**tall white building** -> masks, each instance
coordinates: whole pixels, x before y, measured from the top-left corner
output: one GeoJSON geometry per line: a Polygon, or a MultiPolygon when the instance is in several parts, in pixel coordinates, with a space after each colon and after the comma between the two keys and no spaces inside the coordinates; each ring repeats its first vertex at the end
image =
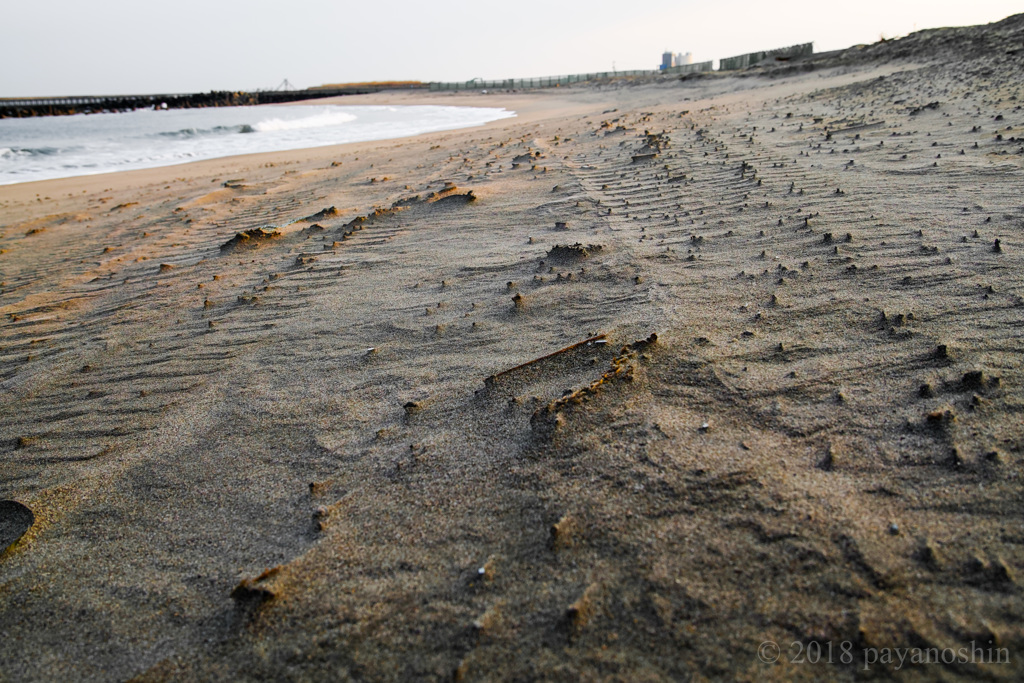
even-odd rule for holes
{"type": "Polygon", "coordinates": [[[693,58],[692,53],[673,53],[667,50],[663,54],[660,69],[663,70],[674,67],[693,63],[693,58]]]}

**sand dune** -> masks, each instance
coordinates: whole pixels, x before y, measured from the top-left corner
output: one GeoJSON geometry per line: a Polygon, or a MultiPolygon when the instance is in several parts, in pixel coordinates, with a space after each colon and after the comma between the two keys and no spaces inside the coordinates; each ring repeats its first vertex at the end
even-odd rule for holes
{"type": "Polygon", "coordinates": [[[339,680],[854,679],[864,675],[866,653],[892,648],[1003,648],[1011,661],[869,667],[879,677],[1019,679],[1024,653],[1022,466],[1024,267],[1024,56],[1021,15],[997,26],[930,32],[805,64],[654,83],[622,83],[527,93],[374,95],[359,102],[486,104],[516,109],[521,117],[473,129],[394,141],[236,158],[126,174],[0,187],[0,473],[0,571],[0,678],[7,680],[339,680]],[[853,663],[798,662],[811,645],[851,648],[853,663]],[[777,663],[760,661],[758,646],[769,639],[782,647],[777,663]]]}

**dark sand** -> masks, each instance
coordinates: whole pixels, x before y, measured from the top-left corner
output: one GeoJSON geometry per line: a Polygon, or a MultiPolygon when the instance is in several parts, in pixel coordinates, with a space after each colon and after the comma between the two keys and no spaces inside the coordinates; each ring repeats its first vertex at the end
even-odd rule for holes
{"type": "Polygon", "coordinates": [[[387,142],[236,158],[141,172],[0,188],[0,500],[21,502],[0,506],[3,539],[21,537],[0,555],[0,680],[608,680],[1019,679],[1024,676],[1024,426],[1024,14],[995,26],[928,32],[811,62],[722,76],[493,95],[377,95],[352,102],[439,102],[509,106],[523,116],[476,129],[387,142]],[[971,648],[1002,649],[1011,663],[863,664],[886,648],[971,648]],[[834,663],[800,663],[796,654],[832,644],[834,663]],[[757,647],[768,639],[782,646],[778,663],[760,662],[757,647]]]}

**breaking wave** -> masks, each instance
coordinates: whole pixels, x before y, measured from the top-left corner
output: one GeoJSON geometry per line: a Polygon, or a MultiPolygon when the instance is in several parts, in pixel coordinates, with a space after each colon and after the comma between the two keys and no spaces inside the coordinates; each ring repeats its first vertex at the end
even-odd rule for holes
{"type": "Polygon", "coordinates": [[[0,158],[8,158],[6,159],[21,157],[44,156],[53,156],[61,153],[61,149],[50,147],[29,148],[7,147],[0,147],[0,158]]]}
{"type": "Polygon", "coordinates": [[[257,107],[233,107],[172,110],[140,110],[133,112],[0,120],[0,185],[46,179],[172,165],[195,160],[334,145],[367,140],[379,140],[479,125],[493,120],[514,116],[514,112],[494,108],[448,107],[430,105],[408,106],[269,105],[257,107]]]}
{"type": "Polygon", "coordinates": [[[356,120],[357,116],[343,112],[322,112],[309,116],[292,120],[273,118],[258,122],[252,127],[258,132],[265,132],[304,129],[319,128],[341,125],[356,120]]]}
{"type": "Polygon", "coordinates": [[[232,134],[241,133],[251,133],[256,132],[252,125],[246,124],[242,124],[235,126],[225,126],[221,125],[206,129],[198,128],[186,128],[174,131],[164,131],[156,134],[162,137],[173,138],[182,138],[186,139],[207,136],[232,134]]]}

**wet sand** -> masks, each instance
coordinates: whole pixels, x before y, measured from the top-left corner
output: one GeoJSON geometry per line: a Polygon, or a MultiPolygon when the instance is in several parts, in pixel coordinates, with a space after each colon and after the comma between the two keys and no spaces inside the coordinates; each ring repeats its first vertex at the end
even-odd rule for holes
{"type": "Polygon", "coordinates": [[[402,93],[346,98],[343,103],[460,103],[515,109],[519,118],[416,138],[225,159],[137,172],[0,187],[0,502],[0,537],[13,543],[0,557],[0,680],[615,680],[1018,679],[1024,672],[1024,522],[1022,515],[1024,252],[1024,14],[995,26],[928,32],[807,63],[666,81],[491,94],[402,93]],[[1011,661],[865,665],[870,653],[973,645],[1011,661]],[[834,663],[800,661],[798,652],[832,645],[834,663]],[[758,659],[764,641],[780,644],[778,662],[758,659]]]}

